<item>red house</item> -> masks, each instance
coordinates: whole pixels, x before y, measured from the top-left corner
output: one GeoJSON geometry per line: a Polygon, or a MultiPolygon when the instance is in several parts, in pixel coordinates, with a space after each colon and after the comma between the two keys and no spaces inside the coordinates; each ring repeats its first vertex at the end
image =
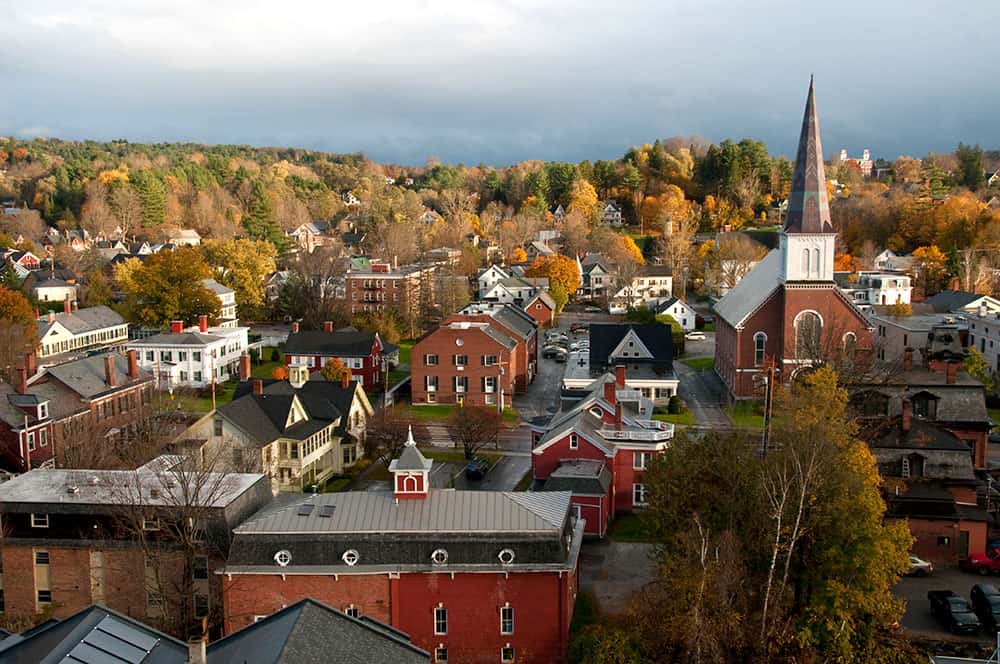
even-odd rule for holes
{"type": "Polygon", "coordinates": [[[431,464],[414,445],[411,435],[400,457],[393,462],[394,492],[348,492],[307,495],[264,509],[235,529],[223,583],[225,628],[228,633],[253,623],[256,619],[309,596],[353,615],[379,620],[409,635],[415,645],[432,653],[434,662],[493,663],[498,662],[545,663],[565,661],[569,628],[577,590],[577,565],[584,524],[573,517],[569,493],[515,493],[429,489],[427,481],[431,464]]]}
{"type": "Polygon", "coordinates": [[[546,428],[533,428],[532,469],[536,487],[542,490],[569,490],[578,516],[586,519],[586,533],[600,537],[605,534],[610,517],[619,512],[627,512],[645,506],[647,498],[644,473],[652,459],[666,449],[674,433],[673,425],[650,419],[654,405],[637,390],[625,387],[625,367],[616,367],[616,374],[608,374],[594,382],[589,393],[569,410],[557,414],[546,428]]]}
{"type": "Polygon", "coordinates": [[[448,318],[447,321],[476,321],[489,323],[502,331],[518,343],[514,351],[517,360],[517,365],[514,374],[516,391],[525,392],[529,384],[533,381],[537,371],[538,355],[538,345],[537,324],[534,319],[518,306],[506,303],[480,301],[471,303],[460,312],[448,318]]]}
{"type": "Polygon", "coordinates": [[[546,290],[539,290],[524,306],[524,311],[531,316],[539,327],[544,328],[550,327],[553,323],[555,317],[556,303],[546,290]]]}
{"type": "Polygon", "coordinates": [[[318,371],[330,360],[336,358],[341,360],[345,366],[351,369],[354,379],[360,382],[365,389],[370,389],[381,382],[383,377],[385,357],[393,351],[395,347],[382,341],[377,332],[365,332],[352,329],[334,330],[333,322],[324,322],[324,330],[300,330],[298,323],[293,323],[285,348],[285,365],[306,366],[312,371],[318,371]]]}
{"type": "Polygon", "coordinates": [[[790,380],[797,371],[818,361],[840,360],[863,362],[871,356],[873,327],[832,279],[836,236],[830,220],[823,157],[813,86],[810,82],[785,224],[779,239],[779,248],[771,252],[724,297],[714,306],[717,314],[715,368],[734,398],[754,398],[761,374],[772,361],[782,380],[790,380]]]}

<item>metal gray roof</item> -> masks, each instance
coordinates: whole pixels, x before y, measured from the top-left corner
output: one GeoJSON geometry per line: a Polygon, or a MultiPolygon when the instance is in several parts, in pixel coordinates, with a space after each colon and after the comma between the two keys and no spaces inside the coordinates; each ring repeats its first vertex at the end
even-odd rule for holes
{"type": "Polygon", "coordinates": [[[406,445],[398,458],[393,460],[390,465],[390,471],[393,472],[397,470],[410,471],[428,471],[432,467],[433,461],[424,457],[416,447],[412,445],[406,445]]]}
{"type": "Polygon", "coordinates": [[[748,316],[752,313],[770,297],[781,283],[781,250],[772,250],[720,300],[714,306],[715,312],[734,328],[740,327],[748,316]]]}
{"type": "Polygon", "coordinates": [[[407,635],[388,626],[352,617],[308,597],[210,645],[207,650],[207,660],[213,664],[253,662],[263,664],[312,664],[316,662],[351,662],[371,664],[413,664],[429,662],[429,653],[411,644],[407,635]]]}
{"type": "MultiPolygon", "coordinates": [[[[58,380],[73,391],[85,398],[89,399],[101,394],[121,389],[122,387],[150,381],[153,376],[140,368],[137,379],[130,378],[128,372],[129,368],[127,356],[116,353],[109,353],[82,358],[45,368],[43,374],[58,380]],[[116,373],[116,387],[109,387],[106,381],[105,360],[107,356],[113,357],[116,373]]],[[[34,392],[35,382],[31,383],[30,391],[34,392]]]]}
{"type": "Polygon", "coordinates": [[[210,278],[207,278],[202,280],[203,285],[218,295],[231,294],[235,292],[234,290],[225,286],[210,278]]]}
{"type": "Polygon", "coordinates": [[[196,346],[201,347],[223,339],[223,337],[192,331],[175,334],[169,333],[162,333],[141,339],[129,342],[127,347],[162,346],[196,346]]]}
{"type": "Polygon", "coordinates": [[[300,496],[296,500],[266,508],[246,521],[234,531],[238,534],[331,533],[431,533],[437,532],[480,533],[558,531],[562,529],[570,506],[570,493],[545,493],[432,490],[425,498],[396,501],[392,492],[385,491],[332,493],[300,496]],[[308,501],[317,506],[309,515],[299,515],[298,507],[308,501]],[[333,515],[324,517],[319,506],[334,506],[333,515]]]}
{"type": "MultiPolygon", "coordinates": [[[[107,306],[102,305],[80,309],[69,313],[55,313],[55,320],[70,332],[77,335],[88,332],[127,324],[124,319],[117,313],[107,306]]],[[[50,329],[51,325],[47,316],[39,319],[38,328],[39,337],[43,336],[50,329]]]]}

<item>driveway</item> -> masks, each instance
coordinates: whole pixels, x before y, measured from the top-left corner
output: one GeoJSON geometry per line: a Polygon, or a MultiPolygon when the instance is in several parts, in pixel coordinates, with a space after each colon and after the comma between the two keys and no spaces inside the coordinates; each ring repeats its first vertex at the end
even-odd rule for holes
{"type": "Polygon", "coordinates": [[[454,477],[454,488],[461,490],[504,491],[512,491],[531,467],[531,460],[529,456],[504,456],[493,466],[481,481],[469,481],[464,474],[464,468],[458,468],[454,477]]]}
{"type": "Polygon", "coordinates": [[[933,574],[927,577],[902,577],[893,590],[895,595],[906,601],[906,608],[902,621],[902,626],[907,632],[919,637],[971,643],[990,643],[995,641],[991,635],[983,633],[974,636],[954,635],[945,630],[930,612],[927,592],[931,590],[951,590],[968,599],[970,590],[976,583],[985,582],[998,584],[995,578],[978,576],[964,572],[955,567],[936,567],[933,574]]]}
{"type": "Polygon", "coordinates": [[[602,614],[623,615],[627,613],[634,595],[656,578],[656,567],[653,558],[654,545],[645,543],[615,542],[608,540],[584,541],[580,556],[580,585],[594,594],[602,614]]]}

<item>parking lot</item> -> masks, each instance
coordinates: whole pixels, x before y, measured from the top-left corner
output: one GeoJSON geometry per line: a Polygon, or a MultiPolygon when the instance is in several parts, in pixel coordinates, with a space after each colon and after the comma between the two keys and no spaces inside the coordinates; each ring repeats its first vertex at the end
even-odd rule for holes
{"type": "Polygon", "coordinates": [[[926,577],[903,577],[894,589],[894,593],[906,602],[906,608],[902,622],[902,628],[912,635],[921,637],[965,642],[988,643],[995,642],[994,635],[983,632],[975,635],[954,635],[947,631],[930,612],[927,592],[934,590],[950,590],[968,599],[971,587],[978,583],[991,583],[1000,586],[1000,577],[986,577],[964,572],[955,567],[936,567],[934,573],[926,577]]]}

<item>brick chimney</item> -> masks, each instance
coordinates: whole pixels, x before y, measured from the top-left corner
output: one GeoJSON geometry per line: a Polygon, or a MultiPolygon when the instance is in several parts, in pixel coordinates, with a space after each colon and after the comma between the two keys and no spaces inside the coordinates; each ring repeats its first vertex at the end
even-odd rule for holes
{"type": "Polygon", "coordinates": [[[69,314],[72,310],[71,300],[69,295],[67,295],[64,301],[64,313],[69,314]]]}
{"type": "Polygon", "coordinates": [[[902,399],[902,422],[901,426],[904,433],[906,433],[910,431],[912,419],[912,406],[911,401],[907,398],[902,399]]]}
{"type": "Polygon", "coordinates": [[[299,331],[299,323],[297,322],[293,322],[291,328],[291,332],[296,335],[299,331]]]}
{"type": "Polygon", "coordinates": [[[138,358],[137,351],[133,349],[127,350],[128,366],[128,374],[130,379],[135,380],[139,378],[138,358]]]}
{"type": "Polygon", "coordinates": [[[332,333],[334,330],[334,326],[332,321],[324,321],[323,326],[324,332],[328,333],[332,333]]]}
{"type": "Polygon", "coordinates": [[[903,356],[903,369],[907,371],[911,370],[913,367],[913,353],[915,349],[908,347],[904,349],[903,356]]]}
{"type": "Polygon", "coordinates": [[[959,364],[958,362],[951,361],[947,362],[945,367],[946,373],[946,384],[955,384],[957,377],[957,375],[959,364]]]}
{"type": "Polygon", "coordinates": [[[208,327],[208,315],[199,315],[198,321],[199,329],[200,333],[207,333],[208,327]]]}
{"type": "Polygon", "coordinates": [[[620,431],[622,428],[622,404],[619,402],[615,404],[615,418],[614,422],[615,426],[615,429],[620,431]]]}
{"type": "Polygon", "coordinates": [[[56,316],[55,312],[49,310],[48,315],[48,322],[51,323],[55,322],[56,316]]]}
{"type": "Polygon", "coordinates": [[[263,389],[263,384],[261,379],[254,379],[252,382],[252,390],[253,394],[258,396],[262,395],[263,389]]]}
{"type": "Polygon", "coordinates": [[[25,354],[25,366],[27,373],[28,377],[33,376],[36,372],[36,358],[34,352],[30,352],[25,354]]]}
{"type": "Polygon", "coordinates": [[[616,385],[617,384],[619,388],[624,388],[626,380],[626,369],[625,365],[617,365],[615,368],[616,385]]]}
{"type": "Polygon", "coordinates": [[[245,353],[240,357],[239,368],[239,378],[241,382],[249,380],[251,375],[251,359],[249,355],[245,353]]]}
{"type": "Polygon", "coordinates": [[[27,370],[24,368],[17,368],[17,383],[15,387],[17,393],[23,395],[27,394],[27,370]]]}
{"type": "Polygon", "coordinates": [[[108,387],[116,387],[117,381],[115,363],[113,354],[109,353],[104,355],[105,377],[105,381],[108,387]]]}
{"type": "Polygon", "coordinates": [[[176,321],[171,321],[170,326],[170,330],[171,334],[179,334],[183,332],[184,325],[183,321],[179,321],[175,320],[176,321]]]}
{"type": "Polygon", "coordinates": [[[604,398],[609,404],[614,405],[616,404],[616,395],[617,383],[613,381],[609,382],[605,382],[603,386],[604,388],[604,398]]]}

